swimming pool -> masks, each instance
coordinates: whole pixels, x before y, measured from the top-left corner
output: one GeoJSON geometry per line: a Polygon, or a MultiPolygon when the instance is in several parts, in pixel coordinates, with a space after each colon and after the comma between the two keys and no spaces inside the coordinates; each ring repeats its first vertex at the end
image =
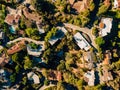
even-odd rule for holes
{"type": "Polygon", "coordinates": [[[10,28],[10,33],[15,34],[16,32],[15,28],[13,26],[10,26],[9,30],[10,28]]]}

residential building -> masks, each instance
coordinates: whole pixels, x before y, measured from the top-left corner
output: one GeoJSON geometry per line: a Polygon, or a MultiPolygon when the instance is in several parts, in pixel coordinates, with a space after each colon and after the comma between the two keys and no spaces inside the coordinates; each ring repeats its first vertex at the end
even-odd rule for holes
{"type": "Polygon", "coordinates": [[[72,6],[74,4],[75,0],[69,0],[69,2],[72,6]]]}
{"type": "MultiPolygon", "coordinates": [[[[89,8],[89,4],[91,0],[81,0],[83,1],[78,1],[73,4],[73,9],[74,9],[79,13],[89,8]]],[[[70,2],[73,3],[73,1],[70,2]]]]}
{"type": "Polygon", "coordinates": [[[84,74],[84,78],[86,82],[87,82],[89,86],[94,86],[95,84],[95,73],[93,69],[92,71],[88,71],[88,72],[84,74]]]}
{"type": "Polygon", "coordinates": [[[93,53],[89,51],[88,52],[84,52],[83,55],[83,60],[86,60],[82,63],[84,64],[86,62],[87,63],[87,67],[90,69],[92,69],[94,67],[93,60],[94,62],[93,53]]]}
{"type": "Polygon", "coordinates": [[[111,4],[110,0],[104,0],[104,5],[109,6],[111,4]]]}
{"type": "Polygon", "coordinates": [[[0,31],[0,40],[3,40],[4,38],[4,33],[1,29],[0,31]]]}
{"type": "Polygon", "coordinates": [[[40,22],[36,22],[37,27],[39,31],[39,34],[41,34],[45,33],[45,31],[42,27],[42,24],[40,22]]]}
{"type": "Polygon", "coordinates": [[[54,45],[58,40],[62,39],[67,32],[67,30],[63,27],[57,27],[58,29],[56,32],[55,36],[53,36],[49,39],[49,43],[52,45],[54,45]]]}
{"type": "Polygon", "coordinates": [[[17,24],[18,24],[19,21],[21,17],[20,15],[8,14],[5,19],[5,22],[10,25],[17,24]]]}
{"type": "Polygon", "coordinates": [[[105,54],[104,52],[104,57],[103,64],[107,65],[111,63],[110,59],[111,60],[112,59],[112,55],[110,51],[111,50],[106,50],[105,54]]]}
{"type": "Polygon", "coordinates": [[[29,72],[27,75],[28,79],[31,83],[38,84],[40,83],[40,80],[38,75],[33,72],[29,72]]]}
{"type": "Polygon", "coordinates": [[[114,8],[120,8],[120,0],[114,0],[114,8]]]}
{"type": "Polygon", "coordinates": [[[107,68],[103,67],[101,72],[100,75],[100,83],[108,82],[109,80],[113,80],[113,78],[112,74],[107,68]]]}
{"type": "Polygon", "coordinates": [[[43,50],[44,52],[44,45],[41,44],[37,49],[31,49],[33,48],[29,45],[27,45],[27,51],[29,55],[32,55],[37,57],[41,55],[42,53],[43,50]]]}
{"type": "Polygon", "coordinates": [[[9,61],[10,60],[9,56],[8,56],[3,53],[3,54],[0,55],[0,66],[2,67],[6,65],[9,61]]]}
{"type": "Polygon", "coordinates": [[[30,20],[36,21],[37,22],[41,21],[41,16],[39,16],[39,14],[34,13],[30,13],[29,10],[29,8],[23,8],[23,13],[26,18],[30,20]]]}
{"type": "Polygon", "coordinates": [[[99,35],[103,37],[109,34],[107,33],[110,33],[112,28],[112,20],[114,19],[110,18],[103,18],[102,20],[101,18],[101,23],[99,24],[100,30],[99,35]]]}
{"type": "Polygon", "coordinates": [[[1,85],[1,90],[5,90],[9,88],[10,84],[11,84],[9,79],[7,78],[8,76],[7,77],[8,74],[6,70],[5,72],[5,70],[0,68],[0,82],[4,84],[1,85]]]}
{"type": "Polygon", "coordinates": [[[53,70],[49,71],[48,76],[48,80],[54,80],[57,81],[55,80],[59,81],[62,80],[62,73],[60,71],[56,71],[53,70]]]}
{"type": "Polygon", "coordinates": [[[77,32],[74,36],[74,38],[77,44],[80,48],[86,50],[84,51],[88,51],[91,47],[90,45],[82,35],[82,34],[78,32],[78,34],[77,32]]]}
{"type": "Polygon", "coordinates": [[[7,50],[8,55],[10,55],[20,51],[25,47],[25,42],[23,41],[25,40],[21,41],[17,43],[15,43],[15,45],[11,47],[11,48],[7,50]]]}

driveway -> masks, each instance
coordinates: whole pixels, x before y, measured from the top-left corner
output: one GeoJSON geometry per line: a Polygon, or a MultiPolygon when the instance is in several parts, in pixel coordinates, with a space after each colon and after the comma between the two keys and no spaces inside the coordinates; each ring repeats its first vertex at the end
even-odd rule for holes
{"type": "Polygon", "coordinates": [[[77,30],[86,34],[90,37],[92,43],[90,44],[95,48],[97,48],[97,46],[95,42],[95,38],[92,34],[92,30],[91,30],[87,28],[82,28],[78,26],[72,24],[64,23],[64,26],[70,28],[74,30],[77,30]]]}

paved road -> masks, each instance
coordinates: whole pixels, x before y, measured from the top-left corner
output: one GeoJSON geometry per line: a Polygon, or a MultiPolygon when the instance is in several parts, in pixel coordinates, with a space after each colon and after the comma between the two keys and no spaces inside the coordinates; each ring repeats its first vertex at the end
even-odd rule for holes
{"type": "Polygon", "coordinates": [[[64,23],[64,26],[70,28],[74,30],[77,30],[82,32],[86,34],[90,37],[92,43],[91,43],[94,48],[97,48],[97,46],[95,42],[95,38],[92,34],[92,31],[90,29],[86,28],[82,28],[78,26],[72,24],[64,23]]]}
{"type": "Polygon", "coordinates": [[[49,86],[44,85],[38,90],[44,90],[50,87],[56,86],[54,84],[50,84],[49,86]]]}
{"type": "Polygon", "coordinates": [[[41,44],[45,45],[44,44],[44,41],[37,41],[29,38],[25,38],[19,37],[19,38],[12,40],[14,41],[10,41],[6,44],[11,44],[16,42],[19,41],[24,40],[30,42],[32,42],[38,45],[41,44]]]}

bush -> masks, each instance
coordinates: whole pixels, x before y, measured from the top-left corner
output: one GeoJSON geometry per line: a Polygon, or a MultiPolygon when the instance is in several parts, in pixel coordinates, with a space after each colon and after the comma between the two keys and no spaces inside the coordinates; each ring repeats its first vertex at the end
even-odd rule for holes
{"type": "Polygon", "coordinates": [[[44,82],[44,85],[48,86],[49,84],[49,80],[46,79],[44,82]]]}

